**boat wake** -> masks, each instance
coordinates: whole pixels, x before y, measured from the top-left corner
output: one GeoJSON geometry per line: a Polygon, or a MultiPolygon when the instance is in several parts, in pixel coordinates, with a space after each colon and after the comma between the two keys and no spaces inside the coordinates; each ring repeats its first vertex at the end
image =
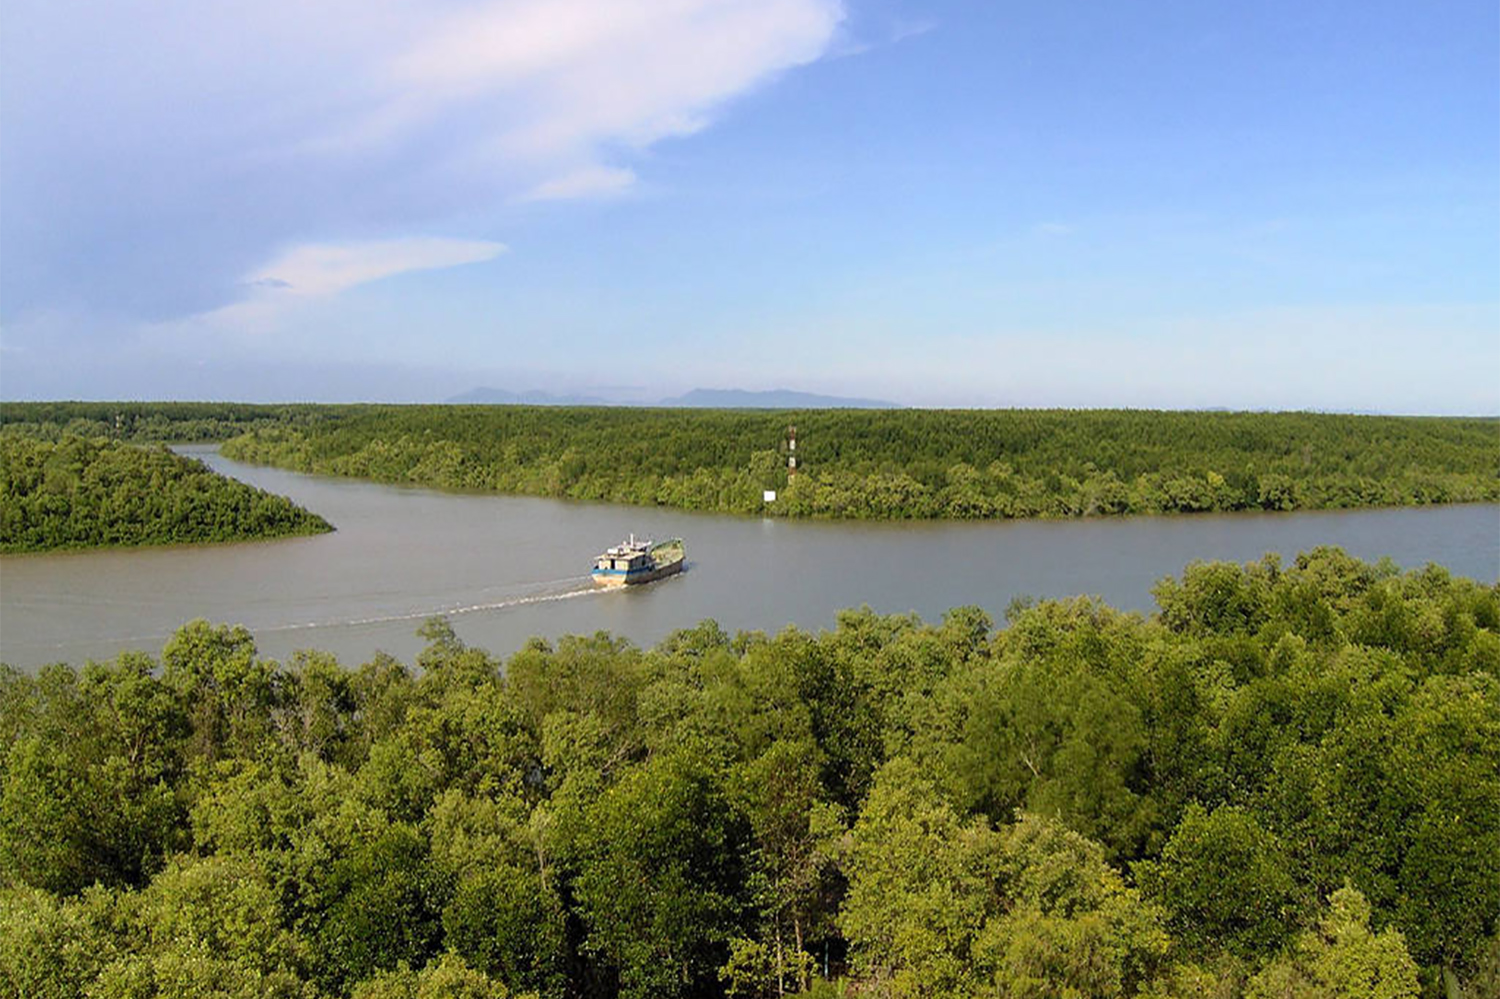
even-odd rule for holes
{"type": "MultiPolygon", "coordinates": [[[[590,583],[558,592],[546,592],[466,604],[453,604],[424,609],[394,612],[386,614],[331,620],[261,626],[254,629],[256,633],[279,633],[306,630],[366,626],[407,621],[418,621],[437,616],[449,617],[574,599],[608,592],[590,583]]],[[[587,582],[589,577],[583,576],[555,582],[560,583],[574,583],[587,582]]]]}
{"type": "MultiPolygon", "coordinates": [[[[495,599],[460,602],[359,616],[335,617],[320,620],[280,623],[245,621],[245,625],[254,636],[346,629],[404,622],[419,622],[435,616],[453,617],[570,600],[620,591],[595,586],[588,575],[520,585],[531,587],[534,592],[499,596],[495,599]]],[[[133,634],[114,637],[109,640],[124,648],[159,648],[173,636],[171,630],[159,633],[133,634]]],[[[42,649],[66,649],[65,641],[40,645],[42,649]]]]}

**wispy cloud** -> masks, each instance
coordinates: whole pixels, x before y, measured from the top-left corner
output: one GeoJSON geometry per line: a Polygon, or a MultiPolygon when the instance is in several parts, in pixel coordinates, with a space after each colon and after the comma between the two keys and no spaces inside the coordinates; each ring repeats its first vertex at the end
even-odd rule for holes
{"type": "Polygon", "coordinates": [[[837,0],[646,0],[630,3],[594,0],[492,0],[452,10],[433,21],[387,70],[403,99],[421,99],[433,107],[458,101],[479,102],[492,115],[493,149],[522,158],[592,160],[601,144],[621,142],[636,146],[703,128],[719,105],[782,71],[816,60],[826,49],[843,14],[837,0]]]}
{"type": "Polygon", "coordinates": [[[271,261],[245,275],[239,283],[240,299],[211,310],[149,327],[149,334],[159,340],[174,338],[189,340],[245,336],[260,339],[284,328],[289,322],[316,310],[345,291],[400,275],[486,262],[508,251],[506,246],[498,242],[427,237],[410,237],[401,239],[296,245],[278,253],[271,261]]]}
{"type": "Polygon", "coordinates": [[[604,197],[617,194],[630,188],[637,178],[633,171],[603,166],[588,166],[576,169],[541,183],[522,195],[519,200],[528,201],[567,200],[590,197],[604,197]]]}
{"type": "Polygon", "coordinates": [[[870,18],[867,23],[853,25],[851,30],[844,30],[827,56],[833,58],[849,58],[927,34],[939,28],[939,22],[931,19],[909,19],[900,17],[870,18]]]}
{"type": "Polygon", "coordinates": [[[245,283],[265,295],[332,295],[353,287],[408,272],[438,269],[487,261],[507,251],[505,245],[495,242],[423,237],[354,243],[301,245],[285,251],[270,263],[248,276],[245,283]]]}
{"type": "MultiPolygon", "coordinates": [[[[6,128],[0,251],[9,264],[0,275],[0,299],[10,315],[62,305],[163,319],[210,310],[243,293],[247,273],[279,246],[359,235],[441,229],[462,218],[491,219],[505,203],[617,196],[636,183],[635,158],[654,142],[703,130],[736,98],[827,54],[845,14],[840,0],[477,0],[450,5],[404,0],[331,0],[310,6],[290,0],[206,6],[194,0],[158,0],[147,9],[110,0],[82,0],[63,6],[0,0],[0,89],[5,95],[6,128]]],[[[342,272],[325,255],[317,281],[342,272]]]]}

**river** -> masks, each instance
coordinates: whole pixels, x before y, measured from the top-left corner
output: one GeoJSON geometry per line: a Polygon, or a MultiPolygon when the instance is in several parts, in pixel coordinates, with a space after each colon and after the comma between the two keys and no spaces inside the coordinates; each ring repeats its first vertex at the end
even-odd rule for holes
{"type": "Polygon", "coordinates": [[[999,620],[1012,598],[1096,594],[1118,608],[1150,612],[1152,584],[1197,559],[1253,560],[1272,550],[1289,559],[1301,550],[1330,543],[1370,561],[1387,555],[1407,569],[1436,561],[1458,574],[1494,582],[1500,572],[1500,504],[1287,514],[1246,514],[987,523],[866,523],[770,520],[529,498],[447,493],[307,475],[232,462],[206,446],[180,449],[241,480],[291,498],[334,523],[337,532],[315,537],[226,545],[0,557],[0,661],[27,670],[52,662],[110,658],[126,648],[157,654],[176,626],[196,617],[248,626],[262,654],[285,660],[295,649],[325,649],[352,666],[382,650],[409,662],[423,644],[414,632],[429,615],[447,614],[461,640],[505,656],[529,638],[607,630],[644,646],[709,617],[727,629],[832,628],[838,609],[866,605],[884,613],[913,611],[935,622],[948,607],[978,604],[999,620]],[[596,592],[587,575],[593,554],[629,534],[687,539],[688,567],[682,574],[644,587],[596,592]]]}

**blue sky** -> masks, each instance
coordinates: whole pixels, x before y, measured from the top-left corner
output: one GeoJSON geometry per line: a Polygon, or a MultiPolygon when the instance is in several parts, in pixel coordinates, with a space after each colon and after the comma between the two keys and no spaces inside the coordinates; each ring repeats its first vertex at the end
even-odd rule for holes
{"type": "Polygon", "coordinates": [[[206,5],[199,0],[0,0],[0,396],[435,401],[480,384],[647,400],[697,387],[784,388],[885,398],[912,405],[1212,407],[1491,414],[1500,412],[1500,17],[1494,2],[907,4],[886,0],[348,0],[206,5]]]}

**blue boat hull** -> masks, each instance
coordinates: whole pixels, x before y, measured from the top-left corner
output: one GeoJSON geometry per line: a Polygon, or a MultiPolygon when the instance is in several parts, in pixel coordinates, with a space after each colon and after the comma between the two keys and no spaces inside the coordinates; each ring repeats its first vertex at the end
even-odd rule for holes
{"type": "Polygon", "coordinates": [[[652,567],[633,570],[596,569],[591,573],[595,585],[610,586],[636,585],[650,582],[680,572],[686,560],[678,558],[674,561],[652,567]]]}

